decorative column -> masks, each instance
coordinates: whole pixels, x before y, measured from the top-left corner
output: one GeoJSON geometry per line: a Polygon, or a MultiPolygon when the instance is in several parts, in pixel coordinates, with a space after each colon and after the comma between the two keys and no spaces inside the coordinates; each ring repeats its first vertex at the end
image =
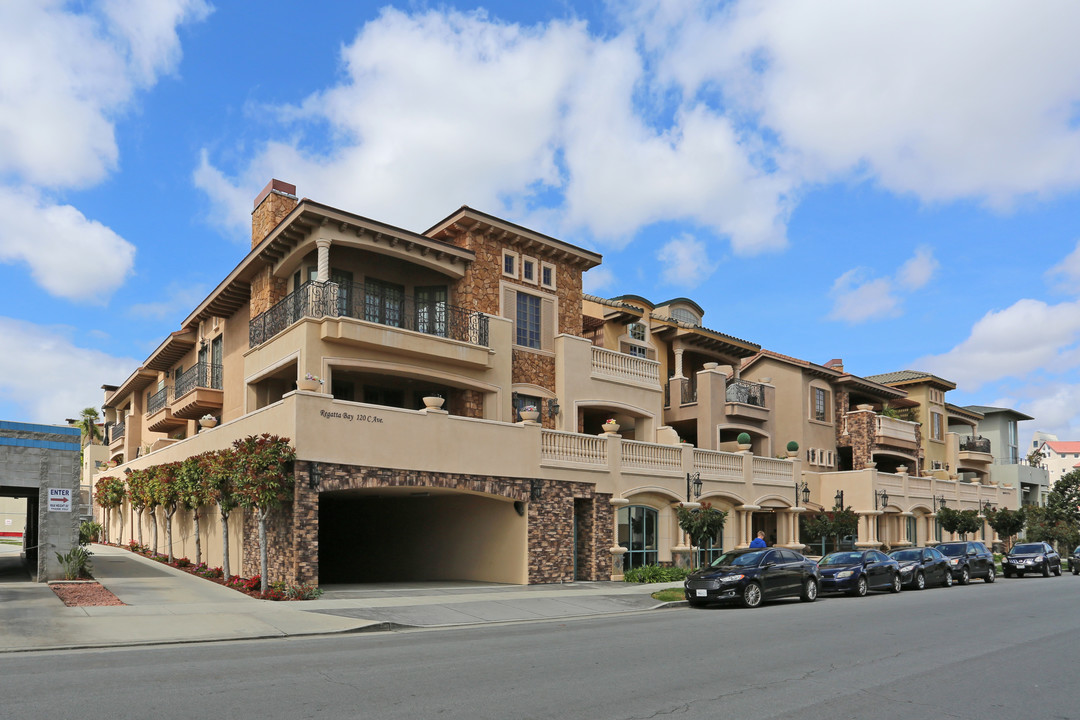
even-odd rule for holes
{"type": "Polygon", "coordinates": [[[936,513],[930,513],[926,515],[926,546],[932,547],[939,543],[936,538],[935,527],[936,513]]]}
{"type": "Polygon", "coordinates": [[[908,525],[907,518],[915,516],[912,512],[904,512],[900,514],[900,540],[898,545],[905,546],[912,546],[916,541],[908,536],[908,525]]]}
{"type": "Polygon", "coordinates": [[[612,517],[614,525],[613,534],[615,541],[608,551],[612,556],[612,569],[610,581],[622,581],[624,574],[624,556],[627,551],[627,549],[618,544],[618,509],[629,504],[629,500],[624,498],[618,498],[612,497],[609,502],[613,508],[612,517]]]}
{"type": "Polygon", "coordinates": [[[858,534],[859,539],[854,545],[859,548],[877,548],[880,544],[877,538],[877,517],[881,515],[881,511],[857,511],[859,518],[860,530],[858,534]]]}
{"type": "Polygon", "coordinates": [[[785,513],[787,520],[787,529],[786,533],[787,537],[787,541],[783,546],[800,551],[807,547],[799,540],[799,520],[800,514],[806,511],[806,508],[797,506],[789,509],[785,513]]]}
{"type": "Polygon", "coordinates": [[[736,508],[742,518],[740,535],[741,539],[737,545],[737,549],[748,547],[752,539],[752,520],[753,512],[760,509],[760,506],[752,505],[741,505],[736,508]]]}
{"type": "Polygon", "coordinates": [[[317,281],[321,283],[328,282],[330,278],[329,261],[329,249],[331,245],[331,240],[326,238],[318,238],[316,244],[318,253],[317,266],[317,281]]]}
{"type": "MultiPolygon", "coordinates": [[[[678,531],[678,540],[681,544],[673,546],[671,549],[673,562],[676,567],[685,568],[692,568],[692,541],[686,533],[678,525],[676,516],[676,527],[678,531]]],[[[677,505],[691,510],[700,508],[702,503],[692,502],[675,503],[677,505]]]]}
{"type": "Polygon", "coordinates": [[[684,378],[683,371],[683,353],[684,351],[682,347],[674,349],[674,361],[675,359],[674,373],[673,377],[680,378],[684,378]]]}

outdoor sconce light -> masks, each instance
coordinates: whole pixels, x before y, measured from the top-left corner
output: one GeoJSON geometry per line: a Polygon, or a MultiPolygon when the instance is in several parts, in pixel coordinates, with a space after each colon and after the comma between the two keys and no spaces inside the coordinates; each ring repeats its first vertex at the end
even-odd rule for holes
{"type": "Polygon", "coordinates": [[[844,506],[844,494],[842,490],[837,490],[834,500],[835,502],[834,508],[843,510],[844,506]]]}
{"type": "Polygon", "coordinates": [[[526,511],[525,507],[525,503],[520,501],[514,501],[514,507],[515,511],[520,515],[518,516],[524,516],[526,511]]]}
{"type": "Polygon", "coordinates": [[[804,505],[809,502],[810,496],[810,492],[807,482],[803,481],[801,490],[803,503],[804,505]]]}
{"type": "Polygon", "coordinates": [[[696,472],[692,473],[687,473],[686,479],[687,483],[687,502],[691,502],[691,494],[693,491],[693,498],[695,499],[700,498],[703,484],[700,477],[700,472],[696,472]]]}
{"type": "Polygon", "coordinates": [[[322,473],[321,466],[316,462],[311,462],[309,468],[309,489],[318,490],[322,477],[322,473]]]}
{"type": "Polygon", "coordinates": [[[540,481],[536,480],[530,480],[530,499],[532,502],[536,502],[540,500],[542,496],[542,487],[540,481]]]}
{"type": "Polygon", "coordinates": [[[935,496],[934,500],[936,501],[938,505],[942,508],[946,507],[946,499],[944,495],[935,496]]]}
{"type": "Polygon", "coordinates": [[[886,490],[882,489],[881,491],[874,491],[875,505],[875,510],[879,509],[877,504],[880,498],[880,509],[883,511],[888,504],[889,498],[886,490]]]}
{"type": "Polygon", "coordinates": [[[552,398],[547,401],[549,417],[554,418],[559,414],[560,410],[560,406],[557,398],[552,398]]]}
{"type": "Polygon", "coordinates": [[[993,509],[994,505],[991,501],[987,500],[980,503],[980,508],[983,513],[985,513],[993,509]]]}

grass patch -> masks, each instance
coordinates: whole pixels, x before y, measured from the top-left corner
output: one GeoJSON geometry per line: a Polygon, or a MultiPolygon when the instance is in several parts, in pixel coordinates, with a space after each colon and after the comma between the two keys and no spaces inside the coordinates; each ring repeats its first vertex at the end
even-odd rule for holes
{"type": "Polygon", "coordinates": [[[662,590],[652,593],[651,597],[662,602],[667,602],[680,601],[685,599],[683,590],[679,588],[671,588],[662,590]]]}

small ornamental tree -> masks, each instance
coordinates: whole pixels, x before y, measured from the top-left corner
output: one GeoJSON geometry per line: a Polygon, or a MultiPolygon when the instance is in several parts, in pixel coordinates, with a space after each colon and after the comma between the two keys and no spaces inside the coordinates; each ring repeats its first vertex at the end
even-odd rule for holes
{"type": "Polygon", "coordinates": [[[294,480],[291,464],[295,457],[295,451],[287,439],[265,433],[258,436],[250,436],[234,441],[233,446],[236,453],[236,489],[242,506],[257,510],[259,530],[261,594],[265,594],[268,590],[266,523],[270,511],[293,499],[294,480]]]}
{"type": "Polygon", "coordinates": [[[699,508],[691,509],[678,505],[676,511],[679,527],[689,535],[692,544],[698,547],[702,547],[710,541],[715,542],[716,538],[723,530],[728,512],[714,509],[709,502],[703,502],[699,508]]]}
{"type": "Polygon", "coordinates": [[[229,542],[230,536],[228,523],[231,512],[239,505],[239,499],[236,493],[236,452],[231,449],[207,452],[198,456],[200,469],[206,482],[209,500],[218,506],[220,519],[223,549],[222,569],[224,578],[227,582],[231,576],[229,554],[229,542]]]}
{"type": "Polygon", "coordinates": [[[1004,508],[996,510],[989,510],[986,515],[987,521],[991,528],[1002,538],[1006,552],[1012,547],[1012,539],[1023,529],[1026,519],[1024,508],[1013,510],[1004,508]]]}
{"type": "Polygon", "coordinates": [[[1074,525],[1058,511],[1048,505],[1048,507],[1030,506],[1025,509],[1026,525],[1026,539],[1030,541],[1043,541],[1051,543],[1060,549],[1074,547],[1080,544],[1080,533],[1074,525]]]}
{"type": "Polygon", "coordinates": [[[201,549],[201,533],[200,522],[202,508],[210,502],[210,489],[201,465],[200,456],[192,456],[179,463],[176,472],[179,502],[184,509],[192,513],[195,538],[195,561],[197,565],[202,562],[201,549]]]}
{"type": "Polygon", "coordinates": [[[172,519],[180,503],[179,483],[177,478],[178,462],[156,465],[154,472],[156,481],[154,490],[158,504],[163,508],[166,522],[166,542],[168,547],[167,556],[170,563],[174,561],[173,546],[172,519]]]}
{"type": "Polygon", "coordinates": [[[144,511],[151,502],[151,480],[147,470],[129,470],[127,480],[132,507],[136,517],[138,528],[137,532],[139,545],[143,545],[143,533],[144,511]]]}
{"type": "Polygon", "coordinates": [[[146,501],[145,506],[150,518],[152,530],[152,554],[157,556],[158,550],[158,524],[157,509],[160,504],[158,493],[159,480],[158,475],[158,468],[161,466],[152,466],[144,470],[145,478],[144,496],[146,501]]]}
{"type": "MultiPolygon", "coordinates": [[[[126,493],[123,479],[113,476],[104,476],[96,482],[94,500],[103,510],[104,517],[103,542],[109,543],[109,519],[112,510],[122,506],[126,493]]],[[[123,533],[121,528],[120,534],[122,538],[123,533]]],[[[120,513],[121,520],[122,524],[122,513],[120,513]]]]}

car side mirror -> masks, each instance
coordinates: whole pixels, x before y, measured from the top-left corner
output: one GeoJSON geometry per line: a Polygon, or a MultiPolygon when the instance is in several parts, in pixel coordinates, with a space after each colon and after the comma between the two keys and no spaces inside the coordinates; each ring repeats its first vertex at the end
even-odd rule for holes
{"type": "Polygon", "coordinates": [[[977,552],[973,549],[971,550],[969,550],[967,554],[970,556],[976,556],[977,554],[977,552]]]}
{"type": "Polygon", "coordinates": [[[769,561],[762,564],[762,569],[767,569],[773,567],[776,563],[772,561],[769,561]]]}

